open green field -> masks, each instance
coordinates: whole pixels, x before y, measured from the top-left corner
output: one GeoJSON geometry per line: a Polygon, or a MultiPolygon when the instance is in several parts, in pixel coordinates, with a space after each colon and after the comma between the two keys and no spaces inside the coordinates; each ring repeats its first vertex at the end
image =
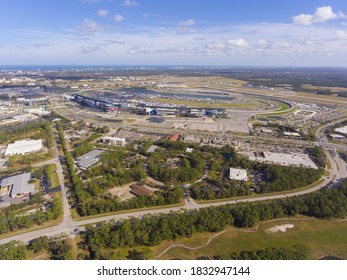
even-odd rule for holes
{"type": "Polygon", "coordinates": [[[50,189],[52,189],[60,186],[60,184],[59,180],[58,175],[55,171],[54,173],[49,174],[50,182],[50,189]]]}
{"type": "Polygon", "coordinates": [[[179,247],[173,247],[157,259],[194,259],[200,256],[207,256],[211,258],[214,255],[218,255],[235,251],[250,250],[259,249],[267,247],[277,247],[288,248],[296,244],[303,244],[309,246],[311,251],[310,255],[310,259],[318,259],[324,256],[336,256],[347,260],[347,220],[340,221],[334,220],[319,220],[301,216],[301,217],[282,219],[260,223],[257,229],[242,229],[231,227],[227,228],[225,232],[213,238],[207,246],[205,246],[210,238],[216,235],[216,233],[200,233],[196,234],[191,238],[184,238],[168,242],[164,242],[160,245],[153,248],[153,255],[158,256],[167,248],[172,245],[180,244],[191,247],[196,247],[203,246],[202,248],[195,250],[179,247]],[[289,229],[285,232],[270,233],[266,231],[276,225],[293,224],[294,228],[289,229]]]}
{"type": "Polygon", "coordinates": [[[219,102],[211,103],[196,101],[189,101],[173,99],[163,98],[152,98],[148,100],[152,102],[165,103],[169,103],[177,105],[182,105],[199,108],[207,108],[205,107],[214,108],[225,108],[229,109],[236,108],[249,108],[254,107],[261,108],[265,107],[265,105],[259,102],[259,103],[255,102],[251,103],[223,103],[219,102]]]}
{"type": "Polygon", "coordinates": [[[316,90],[314,91],[321,90],[329,90],[333,93],[343,92],[347,92],[347,88],[341,87],[336,87],[320,86],[314,86],[310,84],[305,84],[301,86],[303,87],[301,88],[312,90],[316,90]]]}

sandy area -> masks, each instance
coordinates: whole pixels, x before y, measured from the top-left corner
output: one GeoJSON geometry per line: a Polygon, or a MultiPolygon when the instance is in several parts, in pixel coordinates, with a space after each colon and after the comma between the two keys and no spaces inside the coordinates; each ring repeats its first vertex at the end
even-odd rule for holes
{"type": "MultiPolygon", "coordinates": [[[[121,201],[124,201],[132,198],[136,196],[130,193],[131,189],[130,186],[137,182],[132,182],[122,186],[118,186],[108,190],[108,192],[119,197],[121,201]]],[[[152,191],[157,191],[158,189],[150,187],[151,186],[145,185],[143,186],[152,191]]]]}
{"type": "Polygon", "coordinates": [[[289,229],[295,228],[293,224],[284,224],[282,225],[278,225],[271,228],[265,230],[265,232],[269,233],[286,232],[288,228],[289,229]]]}

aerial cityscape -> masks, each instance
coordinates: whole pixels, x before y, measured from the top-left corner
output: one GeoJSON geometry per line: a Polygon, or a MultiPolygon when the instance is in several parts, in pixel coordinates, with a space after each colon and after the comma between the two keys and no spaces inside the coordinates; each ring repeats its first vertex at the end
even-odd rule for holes
{"type": "Polygon", "coordinates": [[[25,3],[16,0],[6,3],[0,13],[0,22],[4,31],[0,45],[0,260],[347,260],[347,15],[347,4],[340,1],[327,1],[279,3],[269,0],[253,3],[256,9],[263,11],[259,15],[249,11],[249,1],[221,1],[218,5],[208,1],[168,1],[159,5],[156,1],[66,0],[43,5],[44,1],[36,0],[25,3]],[[265,9],[265,5],[273,5],[272,13],[265,9]]]}

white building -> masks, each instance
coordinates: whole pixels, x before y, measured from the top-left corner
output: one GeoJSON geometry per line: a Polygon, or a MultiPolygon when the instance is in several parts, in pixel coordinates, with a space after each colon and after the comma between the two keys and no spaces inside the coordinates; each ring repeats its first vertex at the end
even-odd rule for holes
{"type": "Polygon", "coordinates": [[[43,148],[41,139],[37,140],[24,139],[26,140],[15,141],[15,143],[8,144],[7,148],[5,152],[5,156],[10,156],[18,154],[24,155],[25,154],[39,151],[43,148]]]}
{"type": "Polygon", "coordinates": [[[257,161],[270,164],[277,164],[285,166],[302,166],[314,169],[319,169],[316,165],[310,158],[307,154],[295,154],[297,153],[289,154],[277,153],[267,152],[263,151],[265,152],[259,153],[256,155],[253,153],[241,153],[249,157],[250,160],[257,161]]]}
{"type": "Polygon", "coordinates": [[[124,146],[126,144],[126,140],[125,138],[113,137],[111,137],[107,136],[103,138],[103,143],[110,145],[117,146],[124,146]]]}
{"type": "Polygon", "coordinates": [[[230,180],[247,181],[248,181],[247,171],[246,169],[230,168],[230,180]]]}
{"type": "Polygon", "coordinates": [[[334,131],[339,133],[346,134],[347,134],[347,126],[343,126],[345,127],[336,128],[334,131]]]}

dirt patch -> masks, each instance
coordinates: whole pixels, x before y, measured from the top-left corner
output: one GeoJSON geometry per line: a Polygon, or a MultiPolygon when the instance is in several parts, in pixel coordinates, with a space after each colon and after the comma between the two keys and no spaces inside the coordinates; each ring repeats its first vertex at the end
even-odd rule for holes
{"type": "MultiPolygon", "coordinates": [[[[121,186],[115,187],[107,191],[113,195],[118,196],[122,202],[123,201],[128,200],[136,196],[130,193],[130,191],[133,190],[129,187],[133,184],[138,183],[136,182],[132,182],[121,186]]],[[[144,187],[154,192],[158,190],[157,188],[154,188],[147,185],[144,185],[144,187]]]]}
{"type": "Polygon", "coordinates": [[[278,225],[271,228],[265,230],[266,233],[270,233],[285,232],[289,229],[290,229],[294,228],[294,224],[284,224],[282,225],[278,225]]]}

